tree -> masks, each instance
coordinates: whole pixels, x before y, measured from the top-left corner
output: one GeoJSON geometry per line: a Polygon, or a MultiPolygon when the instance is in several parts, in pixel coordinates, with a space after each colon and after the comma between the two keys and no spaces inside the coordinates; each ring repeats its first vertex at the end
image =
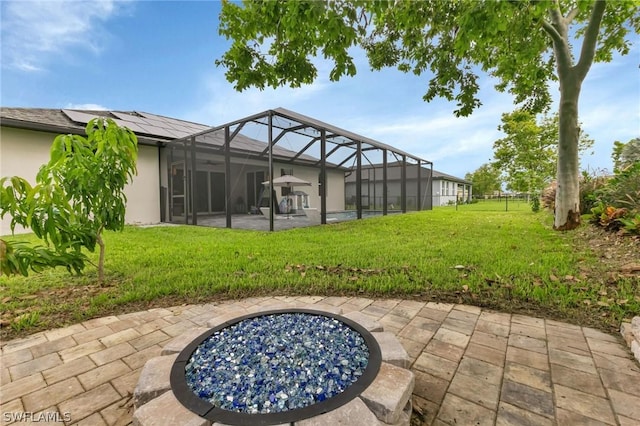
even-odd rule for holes
{"type": "Polygon", "coordinates": [[[478,71],[483,70],[498,79],[497,90],[512,92],[516,102],[532,112],[541,112],[550,106],[549,81],[558,81],[560,92],[558,160],[557,176],[558,186],[554,228],[559,230],[576,228],[579,224],[578,103],[582,83],[594,61],[612,61],[613,50],[626,55],[631,43],[626,37],[630,31],[640,32],[640,11],[635,0],[599,1],[548,0],[544,1],[479,1],[475,0],[445,1],[338,1],[252,1],[240,6],[231,2],[224,2],[220,16],[220,33],[233,41],[230,48],[216,63],[227,68],[226,77],[239,91],[251,86],[260,88],[287,85],[294,87],[313,82],[318,72],[311,59],[319,55],[334,63],[329,78],[334,81],[345,75],[354,76],[357,70],[349,49],[356,45],[365,49],[372,69],[395,66],[402,71],[417,74],[432,73],[423,99],[428,102],[438,96],[458,102],[455,114],[465,116],[481,105],[478,96],[478,71]],[[569,38],[570,32],[583,39],[581,45],[574,50],[569,38]]]}
{"type": "MultiPolygon", "coordinates": [[[[535,115],[525,110],[518,110],[502,115],[502,124],[497,128],[505,133],[507,137],[497,140],[494,144],[494,167],[503,172],[509,189],[520,192],[529,193],[540,193],[553,179],[556,174],[557,164],[558,124],[558,115],[544,116],[538,124],[535,115]]],[[[585,133],[581,133],[579,140],[579,152],[583,151],[594,144],[585,133]]]]}
{"type": "Polygon", "coordinates": [[[473,190],[474,194],[483,195],[492,193],[495,191],[500,190],[501,184],[500,171],[491,164],[485,163],[473,172],[465,174],[465,179],[471,181],[473,184],[473,190]]]}
{"type": "Polygon", "coordinates": [[[3,240],[0,244],[0,260],[3,272],[27,274],[29,268],[38,270],[46,266],[65,265],[79,273],[84,267],[87,259],[81,252],[82,247],[94,252],[96,243],[99,247],[98,282],[103,282],[105,245],[102,235],[104,230],[122,230],[124,226],[126,203],[124,188],[136,172],[137,148],[137,138],[131,130],[120,127],[111,119],[95,118],[86,125],[87,138],[71,134],[57,136],[52,144],[49,162],[41,167],[36,177],[36,185],[32,187],[25,179],[17,177],[0,179],[0,218],[8,213],[12,216],[11,227],[13,231],[17,223],[31,230],[48,245],[30,249],[23,244],[9,243],[3,240]]]}
{"type": "Polygon", "coordinates": [[[626,143],[615,141],[612,154],[612,158],[614,163],[614,172],[620,171],[628,167],[634,163],[640,162],[640,138],[635,138],[626,143]]]}

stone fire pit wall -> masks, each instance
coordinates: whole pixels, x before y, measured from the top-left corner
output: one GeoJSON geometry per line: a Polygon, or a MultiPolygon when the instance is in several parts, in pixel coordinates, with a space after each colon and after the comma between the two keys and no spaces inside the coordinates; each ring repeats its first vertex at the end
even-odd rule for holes
{"type": "MultiPolygon", "coordinates": [[[[358,426],[373,426],[378,425],[409,426],[412,409],[411,401],[414,385],[414,375],[409,369],[410,361],[406,352],[393,333],[384,332],[382,325],[359,312],[352,312],[343,316],[355,322],[373,335],[380,346],[382,361],[379,372],[371,384],[357,397],[332,411],[310,418],[293,422],[297,426],[313,426],[343,424],[358,426]]],[[[256,314],[277,309],[309,309],[308,304],[284,304],[280,306],[272,306],[262,309],[245,310],[214,317],[207,323],[207,328],[198,328],[188,331],[172,340],[164,347],[160,357],[152,358],[145,364],[134,392],[134,405],[133,426],[181,425],[192,426],[226,426],[221,423],[212,423],[190,411],[178,401],[171,390],[170,373],[178,354],[195,339],[210,329],[247,314],[256,314]]],[[[327,305],[320,310],[332,315],[341,315],[343,310],[327,305]]],[[[313,309],[319,311],[318,306],[314,304],[313,309]]]]}

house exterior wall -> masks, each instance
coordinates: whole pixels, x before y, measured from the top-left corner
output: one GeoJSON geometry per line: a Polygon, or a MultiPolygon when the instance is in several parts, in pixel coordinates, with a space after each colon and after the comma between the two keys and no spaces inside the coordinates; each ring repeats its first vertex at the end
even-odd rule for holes
{"type": "MultiPolygon", "coordinates": [[[[44,132],[6,127],[0,127],[0,176],[21,176],[33,184],[40,166],[49,161],[50,147],[57,134],[49,132],[44,132]]],[[[139,146],[138,175],[134,177],[132,184],[124,188],[128,199],[126,217],[126,223],[156,223],[160,221],[159,207],[160,203],[159,198],[158,148],[147,146],[139,146]]],[[[5,216],[0,222],[0,235],[6,235],[11,233],[10,224],[12,218],[5,216]]],[[[31,230],[16,227],[15,233],[27,233],[31,230]]]]}
{"type": "MultiPolygon", "coordinates": [[[[50,157],[49,153],[50,147],[56,135],[52,133],[30,131],[26,130],[4,127],[0,127],[0,177],[19,176],[26,179],[33,185],[34,181],[40,166],[48,162],[50,157]]],[[[7,215],[0,222],[0,235],[6,235],[11,234],[10,223],[12,218],[7,215]]],[[[15,234],[31,232],[26,230],[20,226],[16,226],[15,234]]]]}
{"type": "Polygon", "coordinates": [[[444,179],[438,179],[433,181],[433,186],[432,190],[433,196],[433,206],[444,206],[456,203],[457,191],[457,183],[455,182],[444,179]]]}
{"type": "Polygon", "coordinates": [[[434,206],[443,206],[464,202],[471,200],[472,194],[472,189],[471,185],[448,180],[446,179],[437,179],[433,181],[433,202],[434,206]]]}
{"type": "MultiPolygon", "coordinates": [[[[319,177],[320,169],[312,167],[283,165],[274,162],[274,168],[279,171],[281,168],[293,170],[293,175],[311,183],[311,186],[294,187],[293,189],[306,192],[309,196],[310,207],[320,210],[321,204],[321,200],[319,186],[319,177]]],[[[326,193],[327,211],[342,211],[345,207],[344,203],[345,197],[344,171],[339,170],[327,169],[327,189],[326,193]]]]}
{"type": "Polygon", "coordinates": [[[125,187],[125,194],[127,197],[127,201],[125,221],[129,224],[152,224],[160,222],[160,181],[158,147],[151,146],[139,145],[138,150],[137,171],[137,175],[133,177],[132,183],[125,187]]]}

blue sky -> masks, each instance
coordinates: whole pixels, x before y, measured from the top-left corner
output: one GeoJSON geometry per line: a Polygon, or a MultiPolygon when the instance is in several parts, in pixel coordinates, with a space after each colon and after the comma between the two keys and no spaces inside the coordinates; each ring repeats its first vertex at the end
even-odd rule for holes
{"type": "MultiPolygon", "coordinates": [[[[488,76],[481,79],[483,106],[470,117],[457,119],[453,114],[456,105],[443,100],[421,101],[427,85],[427,77],[419,78],[390,69],[371,73],[363,54],[355,52],[358,68],[358,76],[335,83],[328,81],[328,65],[319,61],[319,78],[314,84],[297,89],[260,90],[252,89],[238,94],[224,78],[224,71],[213,63],[228,48],[228,42],[218,35],[219,2],[191,1],[176,2],[160,1],[45,1],[1,1],[1,105],[14,107],[89,108],[144,111],[213,125],[217,125],[272,108],[284,107],[373,138],[434,162],[435,169],[461,177],[491,159],[493,142],[503,136],[497,129],[501,114],[515,109],[510,95],[496,92],[488,76]]],[[[582,168],[611,170],[611,148],[615,139],[625,142],[640,135],[640,38],[635,34],[633,51],[625,57],[616,56],[611,64],[594,64],[583,86],[580,104],[580,118],[584,129],[595,141],[593,154],[583,156],[582,168]]]]}

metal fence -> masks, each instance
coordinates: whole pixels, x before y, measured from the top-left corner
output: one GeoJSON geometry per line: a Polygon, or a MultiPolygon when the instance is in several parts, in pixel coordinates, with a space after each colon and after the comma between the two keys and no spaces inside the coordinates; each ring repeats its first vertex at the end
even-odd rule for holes
{"type": "Polygon", "coordinates": [[[457,202],[451,203],[449,207],[461,210],[494,211],[514,211],[531,210],[531,196],[528,194],[518,194],[516,195],[505,195],[486,197],[482,196],[473,198],[470,202],[465,202],[459,198],[457,202]]]}

